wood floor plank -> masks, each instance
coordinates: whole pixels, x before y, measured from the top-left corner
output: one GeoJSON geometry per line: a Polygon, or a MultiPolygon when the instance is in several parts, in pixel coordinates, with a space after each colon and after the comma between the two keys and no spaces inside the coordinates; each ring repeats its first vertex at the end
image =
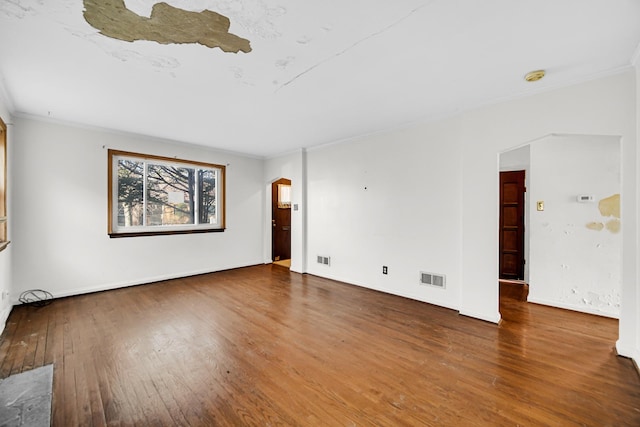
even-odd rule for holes
{"type": "Polygon", "coordinates": [[[611,319],[526,303],[526,286],[502,284],[500,306],[503,321],[500,326],[458,315],[455,311],[266,265],[252,267],[55,300],[47,307],[15,306],[0,339],[0,378],[50,363],[54,364],[52,426],[225,426],[254,425],[499,426],[527,425],[532,426],[640,426],[640,378],[631,361],[615,355],[618,321],[611,319]]]}

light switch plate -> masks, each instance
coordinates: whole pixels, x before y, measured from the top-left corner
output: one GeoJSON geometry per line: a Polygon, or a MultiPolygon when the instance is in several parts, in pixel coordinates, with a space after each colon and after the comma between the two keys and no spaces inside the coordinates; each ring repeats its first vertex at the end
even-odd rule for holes
{"type": "Polygon", "coordinates": [[[537,204],[537,211],[544,211],[544,201],[538,201],[537,204]]]}

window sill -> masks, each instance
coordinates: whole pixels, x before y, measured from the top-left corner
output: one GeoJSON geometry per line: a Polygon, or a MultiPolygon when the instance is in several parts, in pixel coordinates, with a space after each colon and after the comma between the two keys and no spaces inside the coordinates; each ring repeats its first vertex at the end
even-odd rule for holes
{"type": "Polygon", "coordinates": [[[1,252],[9,245],[10,241],[3,241],[5,242],[0,242],[0,252],[1,252]]]}
{"type": "Polygon", "coordinates": [[[186,234],[213,233],[220,232],[224,232],[226,228],[210,228],[206,229],[179,230],[161,231],[137,232],[108,233],[110,238],[136,237],[149,236],[169,235],[186,234]]]}

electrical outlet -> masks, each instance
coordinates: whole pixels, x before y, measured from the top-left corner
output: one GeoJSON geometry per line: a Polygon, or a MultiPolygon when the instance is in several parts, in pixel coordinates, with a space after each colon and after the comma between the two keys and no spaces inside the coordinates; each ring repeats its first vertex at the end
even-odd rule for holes
{"type": "Polygon", "coordinates": [[[383,266],[382,269],[382,273],[385,275],[389,274],[388,273],[388,268],[387,266],[383,266]]]}

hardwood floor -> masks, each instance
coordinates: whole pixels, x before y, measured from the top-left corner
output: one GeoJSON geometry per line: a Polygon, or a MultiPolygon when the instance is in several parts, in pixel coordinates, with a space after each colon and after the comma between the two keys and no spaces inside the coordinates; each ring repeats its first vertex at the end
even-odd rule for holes
{"type": "Polygon", "coordinates": [[[149,425],[276,425],[397,426],[401,425],[494,426],[606,426],[640,426],[640,380],[631,361],[614,355],[618,321],[525,303],[518,289],[504,288],[500,307],[504,320],[500,326],[461,316],[453,311],[320,278],[300,275],[276,266],[266,265],[62,299],[42,308],[15,306],[0,341],[0,378],[47,364],[54,363],[53,426],[149,425]]]}

